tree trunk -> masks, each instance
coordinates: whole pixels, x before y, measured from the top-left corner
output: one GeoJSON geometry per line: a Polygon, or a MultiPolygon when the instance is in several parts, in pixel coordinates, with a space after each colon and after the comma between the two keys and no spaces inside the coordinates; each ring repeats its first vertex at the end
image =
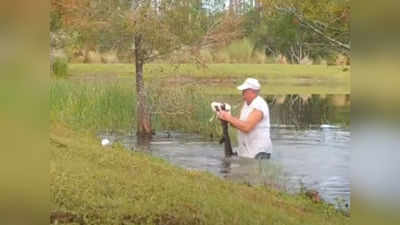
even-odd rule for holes
{"type": "Polygon", "coordinates": [[[137,130],[137,134],[139,142],[144,138],[145,139],[151,137],[152,133],[150,119],[150,112],[149,114],[146,98],[146,93],[144,85],[143,77],[143,73],[144,57],[143,51],[141,48],[142,43],[141,36],[137,35],[135,38],[135,55],[136,77],[136,85],[137,103],[136,108],[137,130]]]}
{"type": "Polygon", "coordinates": [[[230,14],[234,14],[233,13],[234,6],[233,8],[234,1],[233,3],[234,0],[229,0],[229,10],[230,14]]]}
{"type": "Polygon", "coordinates": [[[89,63],[89,49],[86,45],[84,53],[84,58],[83,63],[89,63]]]}

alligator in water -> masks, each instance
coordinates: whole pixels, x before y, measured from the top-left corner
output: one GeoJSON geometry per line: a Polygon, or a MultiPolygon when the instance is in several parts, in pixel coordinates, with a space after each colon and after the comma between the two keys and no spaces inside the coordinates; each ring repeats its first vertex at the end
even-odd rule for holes
{"type": "MultiPolygon", "coordinates": [[[[223,131],[223,135],[220,141],[219,142],[220,144],[224,143],[224,149],[225,157],[230,157],[237,154],[232,152],[234,151],[232,150],[231,141],[229,136],[228,127],[228,122],[223,120],[221,120],[222,129],[223,131]]],[[[219,112],[221,110],[225,111],[229,111],[230,109],[230,107],[225,107],[227,106],[223,103],[221,104],[214,104],[214,107],[215,111],[219,112]]]]}

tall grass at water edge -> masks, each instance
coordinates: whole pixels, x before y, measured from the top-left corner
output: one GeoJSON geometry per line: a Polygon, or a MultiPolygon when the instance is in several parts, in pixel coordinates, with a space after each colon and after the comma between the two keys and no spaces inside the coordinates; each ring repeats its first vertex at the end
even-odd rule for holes
{"type": "MultiPolygon", "coordinates": [[[[52,80],[50,87],[50,110],[51,120],[63,122],[75,128],[98,130],[106,130],[129,131],[135,130],[136,124],[136,99],[135,90],[126,85],[117,82],[109,83],[100,82],[96,83],[77,83],[66,80],[52,80]]],[[[148,95],[148,100],[152,114],[152,127],[157,131],[171,130],[178,131],[196,133],[206,136],[218,137],[221,132],[218,121],[209,122],[214,114],[211,110],[210,103],[219,97],[213,98],[205,94],[198,88],[190,86],[175,88],[161,88],[161,84],[153,82],[152,87],[147,89],[148,95]]]]}
{"type": "Polygon", "coordinates": [[[150,101],[152,107],[154,127],[158,130],[172,130],[186,132],[197,133],[204,136],[215,137],[219,137],[222,133],[221,127],[219,121],[215,117],[215,113],[211,110],[210,103],[218,100],[226,99],[226,96],[222,97],[218,95],[208,95],[203,89],[203,87],[193,85],[179,86],[172,88],[156,88],[161,86],[156,84],[153,88],[149,90],[150,101]]]}
{"type": "Polygon", "coordinates": [[[121,88],[120,84],[114,83],[109,84],[101,83],[76,83],[66,80],[52,80],[50,87],[50,116],[51,120],[61,121],[75,128],[92,129],[121,129],[126,130],[132,128],[136,122],[135,119],[135,106],[136,98],[128,88],[121,88]]]}

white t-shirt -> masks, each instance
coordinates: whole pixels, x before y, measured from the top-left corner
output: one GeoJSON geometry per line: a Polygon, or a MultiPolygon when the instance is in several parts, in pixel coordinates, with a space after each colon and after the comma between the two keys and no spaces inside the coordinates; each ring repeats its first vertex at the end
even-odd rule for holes
{"type": "Polygon", "coordinates": [[[248,106],[246,102],[244,102],[240,115],[240,120],[246,121],[248,117],[255,108],[263,113],[263,118],[249,133],[245,133],[238,130],[238,143],[239,145],[237,151],[238,155],[242,157],[254,158],[259,152],[263,152],[272,153],[272,144],[270,138],[270,121],[268,104],[266,103],[264,99],[259,96],[257,96],[248,106]]]}

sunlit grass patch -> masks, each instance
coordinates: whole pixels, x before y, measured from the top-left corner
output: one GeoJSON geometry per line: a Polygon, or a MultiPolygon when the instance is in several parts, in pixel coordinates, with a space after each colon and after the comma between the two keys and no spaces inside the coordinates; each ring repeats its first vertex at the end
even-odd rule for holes
{"type": "MultiPolygon", "coordinates": [[[[212,76],[231,77],[251,76],[255,77],[282,76],[308,76],[310,77],[315,76],[319,77],[328,76],[341,76],[345,77],[350,75],[349,70],[344,72],[342,66],[310,65],[277,64],[223,64],[209,64],[205,65],[185,64],[178,65],[172,64],[145,64],[144,69],[144,74],[149,73],[148,76],[170,75],[184,75],[206,77],[212,76]]],[[[135,73],[135,68],[134,64],[70,64],[69,73],[73,75],[108,74],[113,75],[130,75],[135,73]]]]}
{"type": "MultiPolygon", "coordinates": [[[[204,66],[189,64],[176,65],[168,64],[146,64],[144,68],[144,77],[147,82],[152,82],[155,80],[163,80],[180,85],[190,84],[205,87],[207,92],[223,94],[233,94],[237,93],[236,86],[248,77],[254,77],[260,80],[263,94],[284,94],[305,93],[324,94],[329,93],[346,94],[350,93],[350,71],[343,71],[343,67],[339,66],[311,65],[260,64],[211,64],[204,66]]],[[[69,73],[75,78],[90,76],[101,78],[106,77],[116,79],[130,79],[130,82],[134,82],[135,74],[134,65],[128,64],[71,64],[69,73]]]]}

